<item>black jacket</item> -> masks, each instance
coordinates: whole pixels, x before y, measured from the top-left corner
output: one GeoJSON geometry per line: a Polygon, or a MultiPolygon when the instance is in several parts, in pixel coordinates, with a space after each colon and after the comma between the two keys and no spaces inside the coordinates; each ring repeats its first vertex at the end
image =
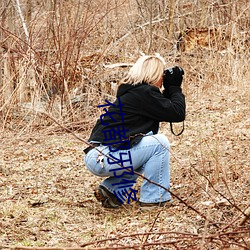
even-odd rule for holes
{"type": "MultiPolygon", "coordinates": [[[[142,138],[142,135],[136,137],[137,134],[145,134],[151,131],[155,134],[158,132],[159,126],[159,122],[163,121],[168,122],[182,122],[185,118],[185,98],[180,87],[174,86],[170,86],[168,90],[161,93],[157,87],[144,83],[136,85],[126,84],[120,85],[117,92],[117,96],[120,100],[120,104],[122,104],[122,110],[123,116],[122,118],[118,99],[111,105],[103,108],[103,114],[106,113],[104,109],[106,108],[110,115],[105,115],[99,118],[96,124],[92,131],[89,141],[97,141],[103,143],[103,144],[116,143],[127,138],[131,140],[131,147],[142,138]],[[120,130],[120,135],[113,130],[120,130]]],[[[105,101],[100,105],[108,105],[105,101]]]]}

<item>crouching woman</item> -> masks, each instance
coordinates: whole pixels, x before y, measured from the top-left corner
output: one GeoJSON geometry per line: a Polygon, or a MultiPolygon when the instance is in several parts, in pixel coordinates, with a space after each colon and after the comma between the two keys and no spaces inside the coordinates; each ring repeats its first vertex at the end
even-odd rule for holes
{"type": "Polygon", "coordinates": [[[88,140],[91,146],[85,149],[85,163],[89,171],[97,176],[106,177],[95,190],[95,197],[101,202],[103,207],[110,208],[119,208],[124,202],[126,196],[128,204],[130,198],[134,198],[137,192],[132,188],[138,177],[137,173],[143,174],[146,178],[141,185],[139,203],[142,208],[151,208],[168,204],[171,198],[168,191],[170,187],[170,163],[169,142],[166,136],[158,133],[160,122],[182,122],[185,118],[185,97],[182,92],[181,85],[184,72],[181,67],[175,67],[170,69],[164,70],[164,59],[156,55],[146,55],[139,58],[121,82],[118,89],[115,102],[111,103],[107,101],[102,105],[97,106],[103,108],[104,113],[97,121],[88,140]],[[158,183],[160,186],[153,184],[158,183]]]}

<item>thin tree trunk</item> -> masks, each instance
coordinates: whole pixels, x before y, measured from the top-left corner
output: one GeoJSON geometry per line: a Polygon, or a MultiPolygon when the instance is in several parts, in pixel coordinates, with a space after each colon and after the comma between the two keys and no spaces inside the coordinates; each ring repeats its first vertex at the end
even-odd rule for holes
{"type": "Polygon", "coordinates": [[[149,0],[148,4],[149,18],[149,38],[148,53],[149,55],[151,52],[152,45],[153,33],[153,29],[152,25],[153,15],[152,10],[153,12],[152,4],[153,6],[153,0],[149,0]]]}
{"type": "MultiPolygon", "coordinates": [[[[10,54],[11,47],[11,43],[10,39],[6,39],[6,35],[5,34],[1,29],[0,34],[0,40],[4,42],[1,49],[3,50],[2,57],[0,61],[0,69],[1,73],[0,80],[0,88],[2,88],[1,110],[2,110],[4,115],[8,110],[10,101],[14,90],[14,84],[13,80],[14,76],[13,71],[13,65],[11,62],[11,52],[10,54]]],[[[11,32],[15,33],[15,29],[13,21],[14,17],[14,11],[9,1],[2,0],[0,1],[1,5],[1,25],[6,28],[11,32]]]]}
{"type": "Polygon", "coordinates": [[[169,17],[168,32],[169,30],[168,37],[169,41],[171,42],[173,38],[174,28],[174,20],[175,6],[175,2],[174,0],[170,0],[169,3],[169,17]]]}
{"type": "Polygon", "coordinates": [[[202,0],[201,3],[201,12],[200,25],[202,28],[205,27],[207,27],[207,18],[206,20],[207,14],[207,2],[206,0],[202,0]]]}
{"type": "MultiPolygon", "coordinates": [[[[38,96],[38,91],[39,91],[37,87],[35,65],[36,63],[34,57],[34,53],[31,47],[31,44],[29,32],[27,26],[20,4],[19,0],[13,0],[18,15],[21,21],[27,45],[27,53],[29,60],[22,63],[21,63],[20,67],[21,75],[19,83],[19,87],[18,91],[19,101],[21,103],[30,101],[34,104],[38,96]]],[[[28,6],[28,10],[29,12],[30,5],[28,6]]]]}
{"type": "Polygon", "coordinates": [[[15,0],[14,5],[15,3],[15,7],[17,11],[17,13],[19,16],[21,21],[25,36],[25,38],[29,47],[30,47],[30,43],[29,34],[25,20],[21,9],[19,0],[15,0]]]}
{"type": "Polygon", "coordinates": [[[26,6],[26,12],[25,17],[28,31],[30,31],[31,25],[31,19],[32,15],[31,17],[32,11],[32,2],[31,0],[27,0],[26,3],[27,8],[26,6]]]}

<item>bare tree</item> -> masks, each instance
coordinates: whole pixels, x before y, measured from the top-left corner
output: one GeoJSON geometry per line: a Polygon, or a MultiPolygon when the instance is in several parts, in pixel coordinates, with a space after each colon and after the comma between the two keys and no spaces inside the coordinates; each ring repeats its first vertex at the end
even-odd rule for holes
{"type": "Polygon", "coordinates": [[[8,110],[8,106],[11,101],[11,96],[13,92],[14,87],[13,82],[14,75],[13,68],[15,63],[13,59],[13,54],[11,50],[11,44],[12,42],[8,34],[5,33],[3,29],[7,29],[11,32],[15,32],[15,28],[13,22],[14,15],[14,10],[12,6],[10,1],[0,0],[1,21],[1,25],[2,29],[0,29],[0,39],[2,42],[0,50],[1,50],[0,71],[0,87],[2,95],[1,102],[1,107],[0,111],[1,111],[5,114],[8,110]]]}
{"type": "Polygon", "coordinates": [[[207,25],[206,19],[207,17],[207,1],[205,0],[201,0],[201,18],[200,23],[201,27],[206,27],[207,25]]]}
{"type": "Polygon", "coordinates": [[[173,37],[174,29],[174,22],[175,6],[175,2],[174,0],[170,0],[169,3],[169,15],[168,30],[168,37],[169,41],[172,41],[173,37]]]}
{"type": "MultiPolygon", "coordinates": [[[[19,81],[18,96],[20,100],[18,101],[22,102],[20,103],[30,101],[34,104],[37,94],[37,87],[35,65],[36,64],[34,56],[34,51],[32,50],[30,36],[26,22],[25,17],[24,19],[23,11],[21,8],[20,1],[18,0],[13,0],[13,4],[20,19],[24,33],[24,35],[26,42],[27,47],[26,56],[28,58],[23,58],[23,62],[20,66],[21,81],[19,81]]],[[[28,0],[28,8],[32,8],[30,6],[30,2],[28,0]]]]}
{"type": "Polygon", "coordinates": [[[153,17],[153,0],[148,0],[148,4],[149,20],[149,37],[148,50],[148,54],[150,54],[152,46],[153,34],[153,29],[152,25],[153,17]]]}

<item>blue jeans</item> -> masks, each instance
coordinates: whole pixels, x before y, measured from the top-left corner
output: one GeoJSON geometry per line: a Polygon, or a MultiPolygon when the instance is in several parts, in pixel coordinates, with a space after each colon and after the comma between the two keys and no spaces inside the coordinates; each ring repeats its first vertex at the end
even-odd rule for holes
{"type": "MultiPolygon", "coordinates": [[[[89,171],[95,175],[108,178],[104,179],[100,185],[104,186],[113,193],[118,191],[120,185],[114,185],[114,184],[126,181],[136,182],[138,176],[128,171],[124,172],[124,170],[116,170],[122,167],[115,163],[117,159],[121,158],[120,153],[123,153],[122,157],[125,159],[121,165],[124,167],[128,167],[132,165],[135,171],[141,174],[143,173],[145,177],[154,182],[155,182],[168,189],[170,188],[170,169],[169,165],[170,155],[169,151],[170,147],[167,137],[161,134],[157,134],[155,135],[145,135],[138,144],[131,148],[126,150],[120,150],[116,152],[111,152],[108,146],[100,146],[96,148],[104,154],[110,156],[112,155],[112,159],[104,157],[101,165],[100,158],[100,153],[94,148],[85,155],[85,163],[89,171]],[[128,160],[128,153],[131,157],[131,161],[128,160]],[[127,160],[124,156],[127,155],[127,160]]],[[[151,183],[146,180],[144,180],[141,187],[140,194],[140,202],[151,203],[163,202],[170,200],[170,193],[162,188],[151,183]]]]}

